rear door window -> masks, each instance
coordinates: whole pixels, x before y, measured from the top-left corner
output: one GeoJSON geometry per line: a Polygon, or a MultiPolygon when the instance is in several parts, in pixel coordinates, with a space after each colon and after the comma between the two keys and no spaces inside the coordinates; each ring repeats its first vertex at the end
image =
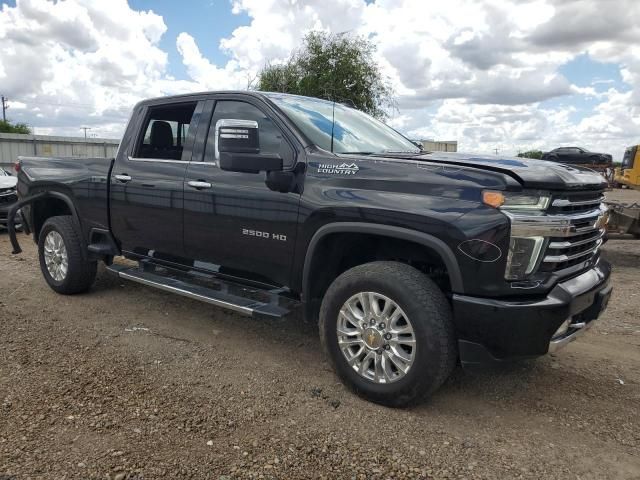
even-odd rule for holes
{"type": "Polygon", "coordinates": [[[183,104],[166,105],[149,108],[143,129],[144,133],[134,154],[134,158],[173,160],[181,160],[188,161],[190,158],[183,158],[184,148],[197,101],[183,104]]]}

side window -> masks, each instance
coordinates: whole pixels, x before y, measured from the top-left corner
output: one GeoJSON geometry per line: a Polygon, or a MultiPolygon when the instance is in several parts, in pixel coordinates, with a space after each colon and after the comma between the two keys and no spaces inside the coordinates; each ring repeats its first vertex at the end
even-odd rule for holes
{"type": "Polygon", "coordinates": [[[144,135],[140,140],[133,157],[140,158],[182,160],[183,150],[189,128],[197,103],[166,105],[149,108],[147,116],[143,127],[144,135]]]}
{"type": "Polygon", "coordinates": [[[216,102],[216,104],[209,130],[206,147],[206,159],[213,162],[215,158],[215,125],[219,120],[224,119],[255,120],[258,124],[259,132],[259,144],[261,153],[279,154],[283,160],[284,169],[292,166],[294,162],[294,152],[292,148],[285,139],[280,129],[269,117],[256,107],[248,103],[240,101],[229,101],[225,100],[216,102]]]}
{"type": "Polygon", "coordinates": [[[622,162],[622,169],[632,169],[634,165],[634,161],[636,156],[636,153],[638,148],[637,146],[635,147],[626,148],[622,162]]]}

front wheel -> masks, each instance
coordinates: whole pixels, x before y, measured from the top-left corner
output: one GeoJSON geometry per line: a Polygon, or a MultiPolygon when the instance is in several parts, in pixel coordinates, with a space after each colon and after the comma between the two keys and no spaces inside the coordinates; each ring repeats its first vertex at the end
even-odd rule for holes
{"type": "Polygon", "coordinates": [[[352,268],[338,277],[329,288],[323,300],[320,312],[320,333],[323,346],[340,378],[357,393],[374,402],[397,407],[418,402],[438,389],[454,369],[457,354],[450,307],[443,293],[427,276],[411,266],[395,262],[375,262],[352,268]]]}
{"type": "Polygon", "coordinates": [[[72,217],[68,216],[56,216],[48,219],[43,226],[39,235],[38,248],[41,270],[46,281],[53,290],[62,294],[71,294],[80,293],[88,290],[95,280],[97,269],[97,262],[85,260],[82,251],[83,247],[80,236],[74,224],[72,217]]]}

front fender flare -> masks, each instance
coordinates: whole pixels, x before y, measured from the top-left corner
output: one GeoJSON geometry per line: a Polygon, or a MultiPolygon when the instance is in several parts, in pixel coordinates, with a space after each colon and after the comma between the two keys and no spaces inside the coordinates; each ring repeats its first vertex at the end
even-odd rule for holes
{"type": "Polygon", "coordinates": [[[302,283],[303,287],[303,295],[310,291],[311,279],[311,265],[315,251],[322,238],[333,233],[361,233],[382,236],[410,241],[423,245],[433,250],[441,257],[448,271],[450,282],[453,292],[458,293],[464,293],[462,275],[456,257],[449,247],[441,240],[429,234],[400,227],[370,223],[350,222],[335,222],[323,226],[316,231],[308,245],[304,262],[302,283]]]}

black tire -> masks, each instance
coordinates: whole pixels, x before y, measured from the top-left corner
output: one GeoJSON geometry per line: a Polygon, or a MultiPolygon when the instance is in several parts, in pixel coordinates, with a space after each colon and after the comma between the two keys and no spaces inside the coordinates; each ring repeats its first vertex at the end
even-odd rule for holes
{"type": "Polygon", "coordinates": [[[340,275],[331,285],[326,293],[321,306],[319,324],[321,343],[338,376],[356,393],[371,401],[393,407],[400,407],[418,403],[439,388],[450,375],[456,364],[457,352],[450,306],[445,296],[430,278],[411,266],[396,262],[378,261],[355,267],[340,275]],[[383,295],[394,301],[407,315],[415,332],[416,348],[413,363],[404,377],[385,384],[378,383],[363,377],[350,366],[339,347],[336,328],[340,309],[347,300],[357,293],[372,291],[383,295]]]}
{"type": "Polygon", "coordinates": [[[73,294],[85,292],[91,287],[95,280],[97,269],[97,261],[88,261],[83,258],[83,247],[80,235],[77,231],[71,216],[56,216],[48,219],[43,226],[39,234],[38,249],[41,270],[46,281],[53,290],[61,294],[73,294]],[[68,261],[68,267],[66,275],[61,280],[57,280],[52,277],[46,265],[44,251],[45,239],[52,230],[58,232],[62,238],[66,249],[68,261]]]}

